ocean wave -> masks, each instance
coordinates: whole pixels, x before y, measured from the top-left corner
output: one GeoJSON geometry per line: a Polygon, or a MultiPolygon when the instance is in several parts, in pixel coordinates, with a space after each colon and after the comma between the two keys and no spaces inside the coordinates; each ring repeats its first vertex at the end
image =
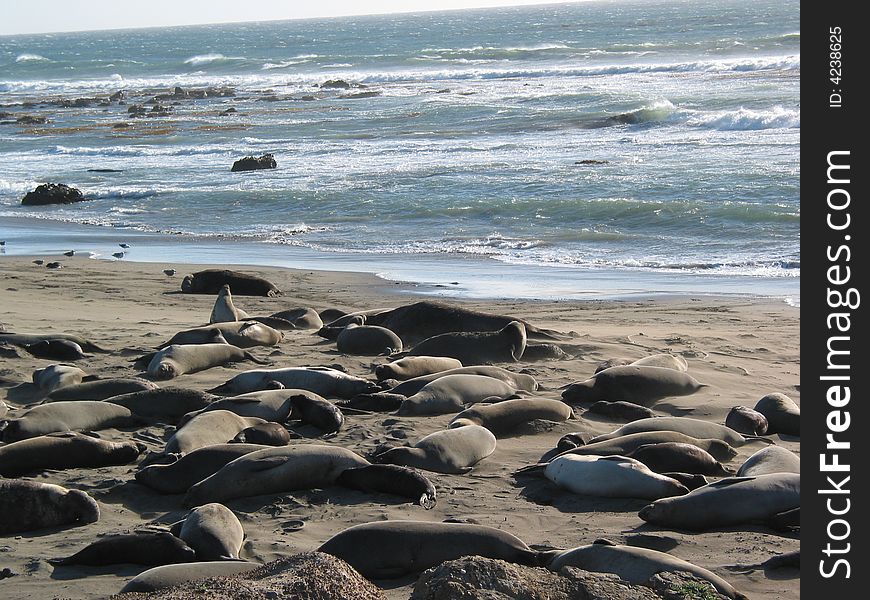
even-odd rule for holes
{"type": "Polygon", "coordinates": [[[709,113],[693,113],[686,120],[687,125],[726,131],[739,130],[784,129],[800,129],[800,109],[789,109],[779,106],[766,110],[754,110],[742,108],[731,111],[721,111],[709,113]]]}
{"type": "Polygon", "coordinates": [[[16,63],[33,62],[51,62],[49,58],[36,54],[26,53],[22,53],[16,57],[15,61],[16,63]]]}
{"type": "Polygon", "coordinates": [[[195,66],[205,65],[215,63],[221,63],[246,60],[246,57],[228,57],[219,53],[208,53],[210,54],[196,55],[185,60],[184,59],[184,64],[195,66]]]}

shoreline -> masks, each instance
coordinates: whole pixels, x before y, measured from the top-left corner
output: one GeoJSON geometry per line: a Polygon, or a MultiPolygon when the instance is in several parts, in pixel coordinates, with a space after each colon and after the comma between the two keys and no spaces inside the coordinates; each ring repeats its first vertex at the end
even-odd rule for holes
{"type": "Polygon", "coordinates": [[[181,265],[228,265],[258,267],[277,267],[328,272],[368,273],[384,282],[384,286],[399,285],[409,293],[448,298],[454,297],[475,300],[639,300],[690,296],[761,299],[779,301],[796,308],[800,307],[800,278],[771,278],[640,270],[575,268],[564,266],[512,264],[477,255],[437,254],[378,254],[318,251],[307,247],[243,240],[149,233],[132,229],[72,223],[57,220],[1,216],[0,237],[7,241],[0,256],[61,256],[66,250],[74,250],[95,259],[119,262],[112,256],[121,242],[132,244],[121,261],[143,263],[169,263],[181,265]]]}

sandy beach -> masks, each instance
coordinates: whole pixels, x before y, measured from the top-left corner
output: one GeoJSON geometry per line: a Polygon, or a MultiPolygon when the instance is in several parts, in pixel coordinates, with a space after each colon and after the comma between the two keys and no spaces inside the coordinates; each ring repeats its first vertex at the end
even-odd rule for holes
{"type": "MultiPolygon", "coordinates": [[[[671,554],[713,570],[751,598],[799,599],[799,575],[796,569],[738,574],[722,569],[727,565],[756,562],[799,548],[798,535],[777,533],[762,526],[748,526],[701,533],[678,532],[645,524],[636,513],[647,501],[597,499],[572,495],[542,480],[513,477],[515,470],[537,462],[567,432],[606,433],[621,425],[577,408],[573,419],[498,440],[497,450],[466,475],[427,474],[438,489],[438,506],[428,511],[391,496],[333,488],[228,501],[241,520],[247,535],[241,558],[262,562],[314,549],[347,526],[385,519],[443,520],[459,519],[507,530],[530,544],[569,549],[605,537],[621,544],[648,535],[659,539],[671,554]]],[[[474,309],[520,317],[533,325],[576,334],[561,346],[571,359],[498,365],[535,376],[541,386],[540,396],[559,399],[561,386],[590,377],[601,361],[667,352],[685,357],[691,375],[710,386],[690,396],[663,399],[653,407],[657,415],[689,416],[722,424],[733,405],[753,406],[766,393],[783,392],[800,404],[799,309],[774,300],[699,295],[632,301],[559,302],[555,301],[461,300],[439,299],[474,309]]],[[[52,270],[33,264],[33,257],[1,257],[0,323],[6,332],[78,334],[110,350],[75,362],[88,373],[102,377],[132,376],[139,373],[130,360],[153,349],[179,331],[207,323],[215,296],[178,293],[183,275],[201,269],[194,265],[138,263],[71,258],[62,260],[63,268],[52,270]],[[174,277],[162,273],[167,266],[178,269],[174,277]]],[[[52,567],[45,559],[69,555],[105,534],[131,531],[147,524],[171,524],[186,514],[179,495],[161,495],[134,481],[135,465],[39,472],[25,478],[87,491],[99,504],[102,516],[97,523],[4,536],[0,540],[0,568],[9,568],[16,576],[0,581],[2,598],[95,598],[117,593],[126,581],[145,568],[132,565],[93,567],[52,567]]],[[[284,294],[273,298],[236,296],[236,306],[255,316],[297,307],[351,311],[398,306],[424,299],[413,286],[395,284],[364,274],[254,267],[232,267],[270,279],[284,294]]],[[[411,442],[447,426],[451,416],[403,417],[384,413],[348,416],[340,433],[319,443],[340,445],[366,456],[381,444],[411,442]]],[[[254,356],[272,361],[275,367],[339,365],[350,374],[373,378],[373,366],[387,359],[342,355],[333,344],[309,330],[289,331],[277,347],[251,349],[254,356]]],[[[38,359],[19,349],[17,357],[0,358],[0,395],[9,407],[9,419],[34,402],[14,393],[16,384],[29,382],[33,371],[58,361],[38,359]]],[[[175,429],[170,425],[157,423],[136,429],[99,431],[100,438],[117,441],[135,439],[157,452],[175,429]]],[[[208,389],[253,366],[242,363],[181,376],[170,383],[200,390],[208,389]]],[[[390,599],[408,598],[413,585],[412,578],[383,583],[390,599]]],[[[734,468],[762,446],[748,443],[728,465],[734,468]]],[[[773,435],[774,443],[799,454],[799,440],[773,435]]]]}

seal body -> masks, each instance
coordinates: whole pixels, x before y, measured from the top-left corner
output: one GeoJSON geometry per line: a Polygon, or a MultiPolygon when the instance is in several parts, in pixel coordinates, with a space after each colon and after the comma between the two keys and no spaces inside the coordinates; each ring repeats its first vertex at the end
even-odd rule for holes
{"type": "Polygon", "coordinates": [[[249,318],[248,314],[235,306],[232,297],[230,286],[226,284],[220,288],[208,323],[236,322],[249,318]]]}
{"type": "Polygon", "coordinates": [[[270,282],[260,277],[236,271],[221,269],[207,269],[184,277],[181,286],[181,290],[186,293],[203,294],[217,294],[224,285],[229,285],[235,294],[253,296],[275,296],[280,294],[278,288],[270,282]]]}
{"type": "Polygon", "coordinates": [[[257,450],[267,449],[269,446],[262,445],[235,443],[226,443],[207,446],[193,451],[181,457],[176,461],[169,464],[156,464],[145,466],[136,472],[135,477],[138,482],[158,492],[168,494],[180,494],[186,492],[191,486],[215,473],[226,464],[239,457],[257,450]]]}
{"type": "Polygon", "coordinates": [[[377,391],[379,386],[370,381],[331,368],[307,368],[289,367],[291,368],[250,370],[242,373],[210,391],[224,395],[234,395],[268,389],[276,382],[287,388],[308,390],[325,397],[351,398],[356,395],[377,391]]]}
{"type": "Polygon", "coordinates": [[[254,570],[261,567],[260,563],[241,561],[221,561],[191,562],[159,566],[146,570],[132,579],[122,588],[121,593],[134,592],[153,592],[170,587],[176,586],[186,582],[214,577],[222,577],[234,575],[254,570]]]}
{"type": "Polygon", "coordinates": [[[50,469],[87,468],[128,464],[136,460],[146,447],[135,442],[115,443],[72,432],[43,435],[0,446],[0,474],[4,477],[16,477],[29,472],[50,469]]]}
{"type": "Polygon", "coordinates": [[[727,476],[733,475],[733,472],[727,469],[708,452],[692,444],[676,442],[664,442],[641,446],[627,455],[641,462],[657,473],[678,472],[693,474],[727,476]]]}
{"type": "Polygon", "coordinates": [[[100,514],[99,505],[86,493],[79,490],[69,490],[57,485],[14,479],[0,479],[0,534],[10,534],[66,525],[92,523],[98,521],[100,514]]]}
{"type": "Polygon", "coordinates": [[[503,401],[492,404],[476,404],[455,416],[450,423],[451,428],[469,424],[480,425],[488,429],[497,436],[507,434],[522,425],[535,420],[545,420],[559,422],[565,421],[571,418],[573,414],[571,407],[561,401],[544,398],[523,398],[503,401]]]}
{"type": "Polygon", "coordinates": [[[616,419],[629,422],[647,418],[651,418],[655,416],[653,411],[646,407],[629,402],[621,401],[610,402],[604,401],[599,401],[592,404],[587,410],[595,414],[599,414],[616,419]]]}
{"type": "Polygon", "coordinates": [[[688,489],[678,482],[668,477],[655,473],[637,460],[620,456],[593,456],[565,455],[552,460],[544,470],[545,477],[560,487],[576,494],[592,496],[651,499],[651,500],[688,493],[688,489]]]}
{"type": "Polygon", "coordinates": [[[231,441],[231,443],[243,443],[272,446],[286,446],[291,440],[290,434],[286,428],[279,423],[271,422],[265,422],[260,424],[246,428],[237,434],[231,441]]]}
{"type": "Polygon", "coordinates": [[[224,505],[217,503],[209,503],[192,510],[179,525],[176,535],[190,546],[196,553],[196,559],[200,561],[238,559],[245,535],[242,525],[234,513],[224,505]]]}
{"type": "Polygon", "coordinates": [[[392,362],[376,366],[375,375],[378,380],[393,379],[404,381],[416,377],[462,367],[462,363],[456,358],[423,356],[408,356],[392,362]]]}
{"type": "Polygon", "coordinates": [[[652,431],[634,433],[597,442],[593,441],[585,445],[567,450],[567,453],[605,456],[610,455],[626,456],[641,446],[666,442],[679,442],[693,445],[706,451],[719,461],[728,460],[736,456],[737,451],[726,442],[718,439],[698,439],[675,431],[652,431]]]}
{"type": "Polygon", "coordinates": [[[222,502],[235,498],[326,487],[333,484],[342,471],[348,468],[369,465],[368,461],[350,450],[335,446],[307,444],[298,444],[290,446],[270,448],[247,454],[227,464],[214,474],[191,487],[184,499],[185,506],[196,506],[211,502],[222,502]]]}
{"type": "Polygon", "coordinates": [[[720,439],[732,446],[739,447],[747,443],[747,439],[743,435],[728,427],[707,421],[685,417],[654,417],[631,422],[610,433],[593,438],[592,442],[601,441],[641,432],[664,431],[673,431],[697,438],[707,438],[720,439]]]}
{"type": "Polygon", "coordinates": [[[45,393],[49,394],[61,388],[81,383],[87,375],[84,371],[75,366],[59,364],[35,370],[32,375],[32,382],[45,393]]]}
{"type": "Polygon", "coordinates": [[[3,433],[3,440],[7,442],[18,441],[52,433],[70,431],[93,431],[114,427],[131,426],[137,422],[128,408],[100,401],[69,401],[67,402],[55,402],[36,406],[26,411],[18,418],[7,421],[7,425],[3,433]]]}
{"type": "Polygon", "coordinates": [[[516,390],[500,380],[485,376],[460,374],[441,377],[424,386],[420,391],[404,400],[397,411],[398,415],[431,415],[444,414],[463,410],[466,405],[476,403],[488,398],[506,399],[515,396],[516,390]]]}
{"type": "Polygon", "coordinates": [[[158,387],[155,383],[138,377],[131,378],[118,378],[100,379],[67,386],[63,387],[52,392],[48,396],[49,401],[97,400],[103,400],[110,397],[133,392],[154,389],[158,387]]]}
{"type": "Polygon", "coordinates": [[[766,417],[762,414],[754,410],[744,406],[734,406],[729,412],[726,418],[725,425],[730,428],[742,434],[755,436],[767,434],[768,424],[766,417]]]}
{"type": "Polygon", "coordinates": [[[403,466],[387,464],[376,464],[360,467],[356,467],[345,469],[336,480],[337,484],[353,489],[369,492],[378,492],[398,495],[410,499],[427,510],[433,508],[436,502],[436,490],[433,484],[421,473],[415,469],[403,466]]]}
{"type": "Polygon", "coordinates": [[[46,339],[32,344],[24,345],[24,349],[32,355],[38,358],[54,360],[78,360],[86,357],[80,345],[73,341],[64,339],[46,339]]]}
{"type": "Polygon", "coordinates": [[[382,464],[395,464],[409,466],[428,471],[452,474],[461,474],[469,472],[473,466],[494,452],[496,445],[496,437],[487,429],[477,425],[468,425],[452,429],[438,431],[422,438],[412,447],[402,447],[392,448],[376,457],[375,462],[382,464]]]}
{"type": "Polygon", "coordinates": [[[388,329],[376,326],[349,324],[336,338],[337,348],[341,353],[356,355],[373,356],[388,355],[402,351],[403,347],[402,340],[394,333],[388,329]]]}
{"type": "Polygon", "coordinates": [[[528,547],[522,540],[507,532],[487,526],[459,523],[447,523],[412,521],[383,521],[356,525],[340,532],[321,545],[318,551],[331,554],[347,562],[368,579],[390,579],[421,572],[449,560],[474,555],[532,566],[537,566],[543,562],[541,554],[528,547]]]}
{"type": "Polygon", "coordinates": [[[800,507],[800,475],[791,473],[776,473],[749,477],[725,478],[692,491],[684,496],[659,500],[643,508],[639,513],[641,519],[655,525],[695,531],[701,531],[756,522],[765,522],[778,514],[800,507]]]}
{"type": "Polygon", "coordinates": [[[289,400],[292,408],[289,419],[298,419],[304,423],[312,425],[326,433],[332,433],[340,430],[344,422],[344,416],[339,407],[323,398],[311,393],[302,393],[291,396],[289,400]]]}
{"type": "Polygon", "coordinates": [[[214,396],[215,400],[197,412],[189,413],[183,417],[180,422],[182,425],[198,414],[214,410],[226,410],[245,417],[256,417],[277,423],[284,423],[289,419],[293,408],[291,400],[294,396],[304,396],[328,402],[319,395],[306,390],[282,388],[284,389],[267,390],[252,392],[231,397],[224,397],[214,396]]]}
{"type": "Polygon", "coordinates": [[[219,399],[218,396],[192,389],[177,387],[163,387],[118,395],[107,398],[104,402],[125,407],[137,416],[156,419],[171,423],[175,422],[185,414],[205,408],[213,401],[219,399]]]}
{"type": "Polygon", "coordinates": [[[317,311],[303,306],[302,308],[288,309],[274,313],[269,317],[278,318],[290,322],[295,329],[319,329],[323,327],[324,323],[317,311]]]}
{"type": "Polygon", "coordinates": [[[223,343],[203,344],[171,345],[156,352],[149,362],[147,369],[148,375],[154,379],[163,380],[171,379],[187,373],[193,373],[229,363],[251,360],[252,356],[238,347],[223,343]]]}
{"type": "Polygon", "coordinates": [[[499,330],[490,332],[465,332],[440,334],[422,341],[408,353],[412,356],[437,356],[455,358],[465,365],[472,365],[493,362],[515,362],[521,359],[527,343],[526,327],[518,321],[512,321],[499,330]]]}
{"type": "Polygon", "coordinates": [[[755,406],[754,410],[764,415],[768,422],[768,433],[780,433],[800,437],[800,407],[790,398],[784,394],[774,393],[762,397],[755,406]]]}
{"type": "Polygon", "coordinates": [[[283,340],[283,333],[265,324],[255,321],[230,321],[214,323],[208,326],[189,329],[177,333],[167,342],[161,345],[161,348],[175,344],[193,344],[220,343],[221,338],[228,344],[241,348],[249,348],[257,346],[275,346],[283,340]]]}
{"type": "Polygon", "coordinates": [[[757,451],[746,460],[737,472],[737,477],[746,477],[774,473],[800,473],[800,457],[788,450],[779,446],[772,445],[757,451]]]}
{"type": "Polygon", "coordinates": [[[645,406],[649,406],[666,397],[690,395],[696,392],[705,386],[686,373],[662,367],[625,365],[607,368],[597,373],[587,380],[569,385],[562,393],[562,398],[567,402],[594,402],[602,400],[613,401],[626,401],[645,406]]]}
{"type": "Polygon", "coordinates": [[[242,417],[228,411],[217,410],[203,413],[195,417],[176,431],[174,435],[167,441],[164,452],[174,454],[186,454],[192,451],[209,445],[226,443],[247,428],[264,423],[264,420],[254,417],[242,417]]]}
{"type": "Polygon", "coordinates": [[[527,374],[517,373],[498,367],[486,365],[453,368],[451,369],[409,379],[390,389],[390,393],[411,396],[417,393],[426,385],[436,380],[449,375],[479,375],[501,380],[515,389],[525,391],[536,391],[539,386],[535,378],[527,374]]]}
{"type": "Polygon", "coordinates": [[[195,552],[180,539],[167,532],[140,532],[138,533],[106,536],[87,546],[69,557],[48,560],[51,564],[59,566],[68,565],[82,565],[95,566],[126,563],[152,566],[187,562],[195,560],[195,552]]]}

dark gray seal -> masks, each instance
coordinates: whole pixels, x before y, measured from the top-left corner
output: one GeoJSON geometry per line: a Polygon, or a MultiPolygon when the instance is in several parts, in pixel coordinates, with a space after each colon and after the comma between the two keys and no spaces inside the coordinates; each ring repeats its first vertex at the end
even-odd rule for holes
{"type": "Polygon", "coordinates": [[[754,407],[756,411],[764,415],[768,422],[768,433],[778,433],[800,437],[800,407],[790,398],[786,395],[781,393],[772,393],[761,398],[754,407]]]}
{"type": "Polygon", "coordinates": [[[93,342],[76,335],[51,333],[45,334],[35,334],[4,332],[0,332],[0,343],[5,342],[12,345],[23,346],[37,343],[45,340],[60,339],[70,341],[76,344],[84,351],[88,352],[105,353],[110,351],[101,347],[93,342]]]}
{"type": "Polygon", "coordinates": [[[375,392],[380,389],[376,384],[368,380],[345,373],[336,369],[315,367],[311,368],[299,367],[276,369],[262,369],[245,371],[209,391],[221,395],[236,395],[256,391],[273,389],[276,382],[286,388],[309,390],[325,397],[351,398],[359,394],[375,392]]]}
{"type": "Polygon", "coordinates": [[[127,563],[152,566],[190,562],[196,559],[196,552],[182,540],[167,532],[137,532],[132,534],[122,534],[105,536],[72,555],[64,558],[49,559],[49,563],[56,566],[79,565],[96,566],[127,563]]]}
{"type": "Polygon", "coordinates": [[[159,566],[146,570],[129,581],[122,589],[121,593],[134,592],[153,592],[182,584],[186,582],[215,577],[226,577],[254,570],[262,566],[258,563],[243,561],[223,561],[192,562],[159,566]]]}
{"type": "Polygon", "coordinates": [[[292,409],[288,419],[299,419],[302,423],[311,425],[321,430],[325,433],[332,433],[340,430],[344,422],[344,416],[339,407],[327,400],[314,394],[308,393],[293,394],[289,399],[292,409]]]}
{"type": "Polygon", "coordinates": [[[665,442],[640,446],[627,455],[641,462],[657,473],[676,472],[682,472],[690,474],[729,476],[734,475],[733,471],[726,468],[709,453],[692,444],[676,442],[665,442]]]}
{"type": "Polygon", "coordinates": [[[274,313],[270,317],[284,320],[289,322],[297,329],[319,329],[324,326],[324,322],[316,311],[307,307],[288,309],[274,313]]]}
{"type": "Polygon", "coordinates": [[[562,422],[569,419],[574,415],[570,406],[558,400],[543,398],[522,398],[501,401],[492,404],[478,403],[466,409],[454,417],[450,422],[449,427],[453,428],[471,424],[479,425],[488,429],[497,436],[507,435],[521,426],[536,420],[544,420],[556,422],[562,422]]]}
{"type": "Polygon", "coordinates": [[[740,447],[751,442],[772,443],[767,438],[747,437],[726,426],[704,420],[685,417],[658,417],[638,420],[624,425],[610,433],[594,437],[593,442],[606,440],[634,433],[656,431],[675,431],[696,438],[711,438],[720,439],[735,447],[740,447]]]}
{"type": "Polygon", "coordinates": [[[766,417],[762,414],[754,410],[744,406],[734,406],[729,412],[726,418],[725,425],[730,428],[742,434],[756,436],[767,434],[768,424],[766,417]]]}
{"type": "Polygon", "coordinates": [[[44,359],[55,360],[79,360],[87,357],[80,345],[73,341],[62,339],[46,339],[32,344],[28,344],[23,346],[26,351],[35,357],[44,359]]]}
{"type": "Polygon", "coordinates": [[[416,469],[398,465],[386,464],[377,464],[360,467],[349,468],[343,471],[335,481],[338,485],[362,491],[392,494],[410,499],[417,504],[428,510],[434,507],[436,503],[436,491],[432,482],[416,469]]]}
{"type": "Polygon", "coordinates": [[[628,422],[655,417],[655,413],[650,409],[630,402],[622,401],[609,402],[607,401],[599,401],[592,404],[587,410],[594,414],[599,414],[611,418],[628,422]]]}
{"type": "Polygon", "coordinates": [[[70,401],[68,402],[55,402],[36,406],[26,411],[18,418],[5,421],[5,427],[2,431],[3,441],[12,442],[58,432],[73,431],[93,431],[115,427],[125,427],[138,424],[138,420],[134,417],[129,409],[121,406],[99,401],[70,401]]]}
{"type": "Polygon", "coordinates": [[[292,439],[290,434],[286,428],[279,423],[271,422],[266,422],[246,428],[237,434],[231,441],[231,443],[241,443],[271,446],[286,446],[292,439]]]}
{"type": "Polygon", "coordinates": [[[186,492],[191,486],[215,473],[228,463],[246,454],[259,450],[267,449],[269,446],[261,445],[234,443],[212,445],[198,449],[169,464],[157,464],[146,466],[136,472],[135,477],[137,482],[161,493],[168,494],[180,494],[186,492]]]}
{"type": "Polygon", "coordinates": [[[116,378],[98,379],[63,387],[48,394],[48,400],[57,401],[90,400],[98,401],[114,396],[141,391],[154,389],[158,387],[155,383],[141,378],[133,377],[131,378],[116,378]]]}
{"type": "Polygon", "coordinates": [[[184,277],[181,286],[181,291],[185,293],[200,294],[217,294],[224,285],[229,285],[236,295],[261,296],[271,297],[282,294],[275,285],[262,277],[225,269],[207,269],[184,277]]]}
{"type": "Polygon", "coordinates": [[[112,442],[73,432],[65,432],[40,436],[0,446],[0,475],[7,477],[16,477],[30,472],[50,469],[89,468],[128,464],[135,461],[146,447],[138,442],[112,442]]]}
{"type": "Polygon", "coordinates": [[[211,503],[199,507],[193,510],[181,521],[172,526],[171,532],[189,545],[196,553],[196,559],[200,561],[223,560],[238,560],[245,534],[240,521],[230,509],[220,503],[211,503]]]}
{"type": "Polygon", "coordinates": [[[438,356],[454,358],[466,365],[475,365],[496,362],[515,362],[521,360],[527,341],[525,327],[521,322],[513,321],[497,331],[444,333],[424,340],[415,346],[407,354],[411,356],[438,356]]]}
{"type": "Polygon", "coordinates": [[[99,505],[86,493],[79,490],[70,490],[57,485],[14,479],[0,479],[0,534],[4,535],[66,525],[92,523],[98,521],[100,514],[99,505]]]}
{"type": "Polygon", "coordinates": [[[561,397],[567,402],[596,402],[601,400],[614,401],[626,401],[645,406],[649,406],[666,397],[690,395],[707,386],[702,384],[686,373],[672,369],[660,367],[627,365],[607,368],[597,373],[587,380],[571,384],[564,389],[561,397]]]}
{"type": "Polygon", "coordinates": [[[174,423],[187,413],[203,409],[213,401],[218,400],[219,396],[193,389],[176,387],[164,387],[133,392],[110,397],[103,401],[125,407],[134,414],[140,417],[162,420],[169,423],[174,423]]]}
{"type": "Polygon", "coordinates": [[[394,333],[388,329],[377,326],[348,324],[336,338],[337,347],[338,351],[346,354],[368,356],[378,356],[395,354],[402,351],[403,347],[402,340],[394,333]]]}
{"type": "Polygon", "coordinates": [[[435,472],[450,474],[463,474],[472,470],[473,466],[493,453],[497,444],[495,436],[486,428],[476,425],[467,425],[459,428],[437,431],[422,438],[412,447],[396,447],[379,454],[372,461],[381,464],[397,464],[435,472]]]}
{"type": "Polygon", "coordinates": [[[600,455],[600,456],[615,455],[626,456],[643,445],[667,442],[676,442],[694,445],[706,451],[719,461],[726,461],[732,459],[738,452],[724,440],[710,438],[704,439],[695,438],[675,431],[650,431],[629,434],[622,436],[600,441],[592,441],[587,444],[566,451],[566,453],[600,455]]]}

